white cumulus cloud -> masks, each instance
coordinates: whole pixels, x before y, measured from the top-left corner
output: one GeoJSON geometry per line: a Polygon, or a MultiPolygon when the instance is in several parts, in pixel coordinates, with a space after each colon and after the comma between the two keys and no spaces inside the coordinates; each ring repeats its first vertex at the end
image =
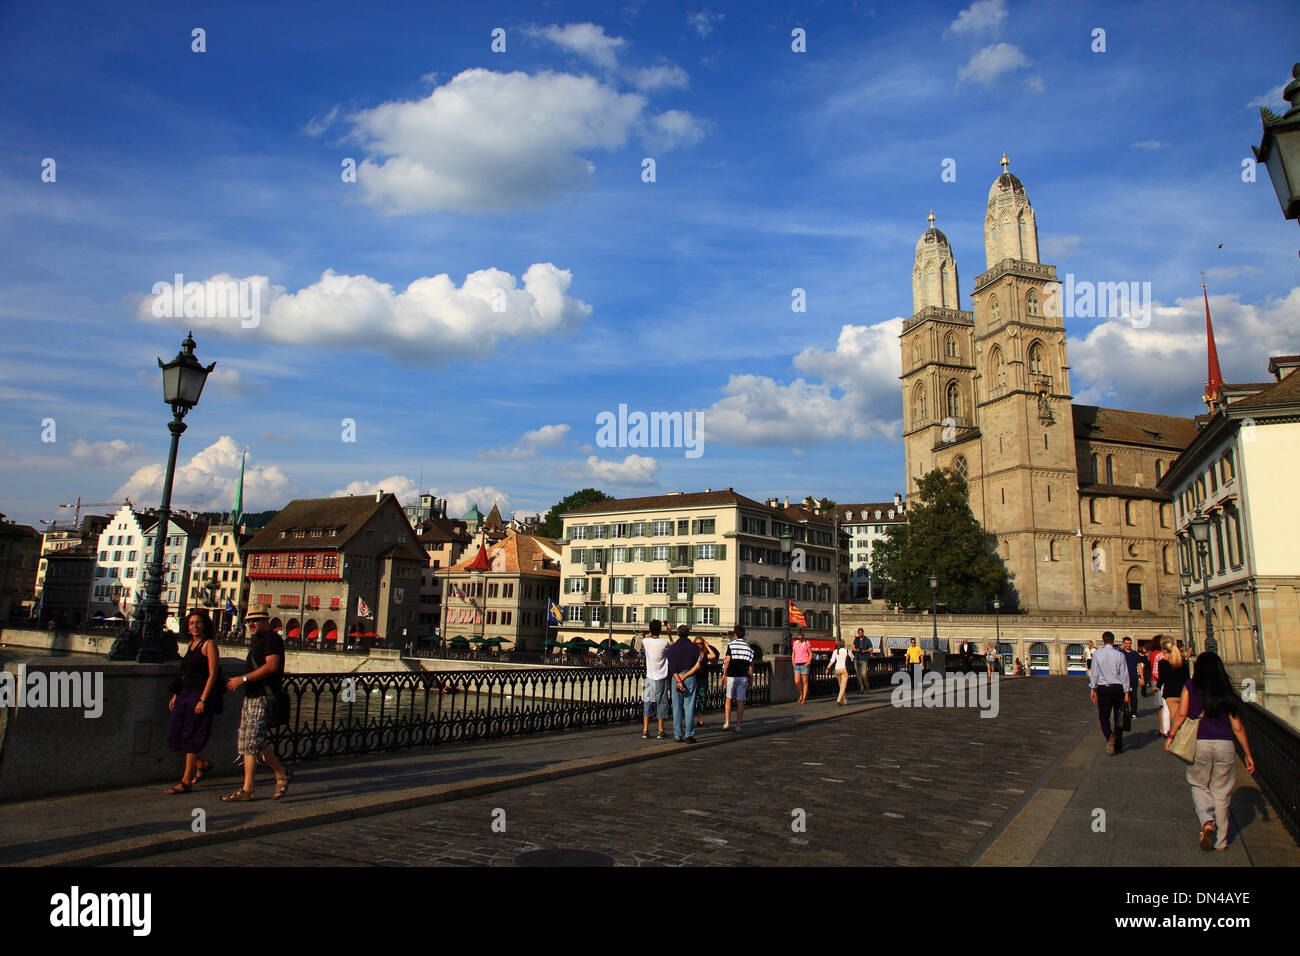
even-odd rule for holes
{"type": "Polygon", "coordinates": [[[421,100],[386,103],[351,116],[355,135],[370,153],[357,170],[365,200],[393,214],[441,210],[476,212],[533,208],[586,184],[596,169],[587,154],[621,149],[632,135],[662,137],[666,128],[689,125],[676,118],[661,119],[647,112],[647,97],[635,92],[624,93],[597,78],[552,72],[498,72],[477,68],[462,72],[421,100]]]}
{"type": "Polygon", "coordinates": [[[947,29],[954,34],[972,34],[998,29],[1008,16],[1005,0],[978,0],[969,7],[961,11],[947,29]]]}
{"type": "MultiPolygon", "coordinates": [[[[190,510],[227,511],[231,508],[240,473],[241,449],[230,435],[223,437],[176,466],[173,490],[173,506],[190,510]]],[[[281,507],[293,496],[297,486],[278,466],[259,465],[250,454],[244,474],[244,512],[251,512],[281,507]]],[[[141,507],[154,505],[160,500],[165,463],[161,462],[141,467],[110,497],[114,499],[128,498],[141,507]]]]}
{"type": "Polygon", "coordinates": [[[627,44],[622,37],[612,37],[605,34],[603,26],[588,23],[571,23],[564,26],[551,25],[543,28],[533,27],[526,31],[529,35],[541,37],[572,53],[581,56],[606,69],[614,69],[617,65],[617,52],[627,44]]]}
{"type": "Polygon", "coordinates": [[[571,427],[566,424],[544,426],[527,432],[512,446],[506,448],[479,452],[477,457],[484,460],[521,460],[535,457],[539,449],[546,448],[554,449],[562,447],[571,427]]]}
{"type": "Polygon", "coordinates": [[[685,89],[689,87],[689,76],[683,68],[673,64],[663,64],[650,67],[634,69],[628,72],[628,78],[633,85],[645,92],[653,92],[664,89],[685,89]]]}
{"type": "Polygon", "coordinates": [[[79,437],[74,442],[70,450],[70,456],[74,461],[95,463],[108,466],[119,465],[139,455],[143,448],[137,443],[129,443],[118,438],[108,441],[88,442],[79,437]]]}
{"type": "Polygon", "coordinates": [[[706,38],[711,35],[716,25],[724,19],[724,14],[712,12],[709,8],[689,13],[687,17],[688,24],[695,29],[699,36],[706,38]]]}
{"type": "MultiPolygon", "coordinates": [[[[566,334],[579,327],[593,308],[567,293],[573,274],[548,263],[535,263],[524,272],[521,285],[512,274],[491,267],[469,274],[459,289],[447,274],[415,279],[402,291],[366,275],[339,275],[328,269],[319,281],[292,294],[259,275],[239,281],[254,283],[260,291],[262,317],[256,328],[242,329],[240,319],[215,315],[153,316],[155,295],[145,295],[136,313],[140,319],[222,334],[252,336],[263,342],[378,351],[402,365],[436,366],[456,358],[488,358],[503,341],[566,334]]],[[[224,273],[208,280],[204,285],[235,281],[224,273]]]]}
{"type": "Polygon", "coordinates": [[[1003,75],[1030,65],[1031,61],[1017,46],[1003,41],[983,48],[975,53],[967,64],[959,70],[958,78],[960,82],[969,79],[984,85],[989,85],[1003,75]]]}
{"type": "Polygon", "coordinates": [[[655,483],[655,477],[659,463],[652,457],[630,454],[620,462],[603,460],[592,454],[583,462],[561,467],[557,472],[557,477],[584,481],[589,480],[616,485],[651,485],[655,483]]]}

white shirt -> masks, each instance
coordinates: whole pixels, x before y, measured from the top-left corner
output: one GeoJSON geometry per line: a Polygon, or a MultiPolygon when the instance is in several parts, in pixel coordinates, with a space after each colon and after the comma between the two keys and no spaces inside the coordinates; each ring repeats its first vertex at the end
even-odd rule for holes
{"type": "Polygon", "coordinates": [[[661,680],[668,678],[668,663],[666,659],[666,651],[670,642],[664,638],[646,637],[643,642],[643,648],[645,655],[647,679],[661,680]]]}
{"type": "Polygon", "coordinates": [[[831,653],[830,664],[833,665],[835,670],[847,670],[847,661],[849,653],[846,648],[837,648],[831,653]]]}

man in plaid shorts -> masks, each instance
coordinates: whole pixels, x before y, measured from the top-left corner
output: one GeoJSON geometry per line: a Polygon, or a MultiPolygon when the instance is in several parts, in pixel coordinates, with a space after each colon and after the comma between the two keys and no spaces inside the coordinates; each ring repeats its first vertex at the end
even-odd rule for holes
{"type": "Polygon", "coordinates": [[[245,694],[237,740],[238,751],[244,758],[244,786],[221,800],[227,802],[243,802],[255,799],[255,774],[259,756],[270,766],[276,775],[277,783],[273,798],[278,800],[286,794],[293,775],[279,762],[270,738],[269,714],[274,691],[280,688],[285,652],[283,638],[270,627],[268,613],[261,608],[246,613],[245,625],[255,630],[251,638],[245,674],[228,681],[228,690],[233,692],[243,687],[245,694]]]}

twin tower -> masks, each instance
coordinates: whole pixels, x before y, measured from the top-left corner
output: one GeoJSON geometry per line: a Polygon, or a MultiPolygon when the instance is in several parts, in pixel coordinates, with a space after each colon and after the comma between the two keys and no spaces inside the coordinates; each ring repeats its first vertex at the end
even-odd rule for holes
{"type": "Polygon", "coordinates": [[[914,493],[917,478],[937,467],[953,469],[968,479],[972,511],[987,531],[995,534],[1022,607],[1075,607],[1080,601],[1082,560],[1074,536],[1079,524],[1079,482],[1064,326],[1057,303],[1055,266],[1040,263],[1036,218],[1021,180],[1009,172],[1006,155],[1002,157],[1003,170],[990,187],[984,226],[986,271],[975,278],[971,312],[962,310],[956,262],[947,237],[932,224],[917,241],[913,274],[914,315],[904,323],[901,335],[903,423],[908,489],[914,493]]]}

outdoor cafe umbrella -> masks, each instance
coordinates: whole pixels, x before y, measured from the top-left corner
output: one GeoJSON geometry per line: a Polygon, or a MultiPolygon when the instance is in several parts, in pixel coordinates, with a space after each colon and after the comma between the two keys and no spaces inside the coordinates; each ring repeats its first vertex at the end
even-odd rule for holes
{"type": "Polygon", "coordinates": [[[467,645],[469,642],[463,635],[456,635],[450,639],[450,644],[457,646],[467,645]]]}

